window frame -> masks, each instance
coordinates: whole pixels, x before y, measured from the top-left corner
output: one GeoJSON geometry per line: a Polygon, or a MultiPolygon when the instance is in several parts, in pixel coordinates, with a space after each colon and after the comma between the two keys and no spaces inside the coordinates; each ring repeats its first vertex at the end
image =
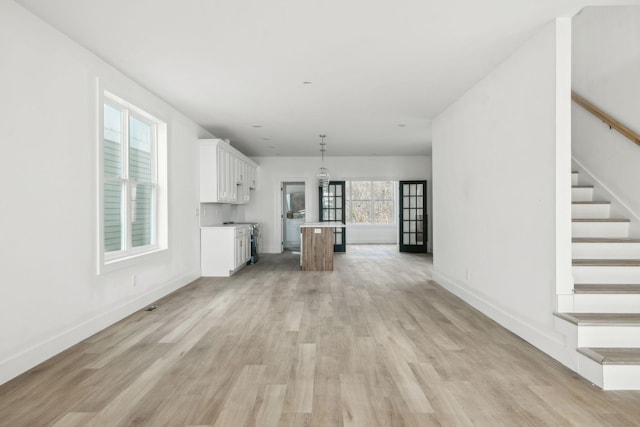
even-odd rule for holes
{"type": "Polygon", "coordinates": [[[129,261],[137,262],[141,257],[168,249],[167,234],[167,204],[166,187],[167,165],[166,151],[167,141],[167,123],[133,104],[104,89],[99,86],[98,107],[98,192],[98,274],[129,265],[129,261]],[[151,181],[136,181],[130,178],[130,159],[131,145],[130,124],[131,117],[151,127],[151,181]],[[122,124],[121,163],[120,177],[107,176],[104,169],[105,153],[105,143],[104,112],[105,104],[120,111],[122,124]],[[105,205],[104,194],[105,182],[121,182],[121,240],[125,244],[120,250],[108,251],[105,246],[105,205]],[[151,186],[151,244],[133,247],[134,202],[132,198],[134,187],[139,184],[151,186]]]}
{"type": "Polygon", "coordinates": [[[346,181],[345,196],[345,200],[346,204],[345,209],[345,216],[346,224],[353,226],[369,226],[384,227],[397,225],[397,187],[394,180],[372,179],[370,180],[350,180],[346,181]],[[375,210],[376,202],[391,202],[392,206],[392,221],[384,223],[375,222],[375,210]],[[353,202],[364,202],[370,202],[369,215],[369,222],[353,222],[353,202]],[[357,182],[361,183],[365,182],[369,184],[371,197],[368,199],[353,199],[352,182],[357,182]],[[375,198],[374,183],[377,182],[391,183],[392,191],[391,199],[379,199],[375,198]]]}

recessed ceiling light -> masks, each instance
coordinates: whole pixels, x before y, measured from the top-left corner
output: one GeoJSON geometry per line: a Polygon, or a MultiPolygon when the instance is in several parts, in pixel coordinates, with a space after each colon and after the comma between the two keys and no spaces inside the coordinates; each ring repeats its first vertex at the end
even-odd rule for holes
{"type": "Polygon", "coordinates": [[[270,137],[262,137],[262,141],[263,140],[267,141],[271,139],[270,137]]]}
{"type": "Polygon", "coordinates": [[[277,148],[273,145],[269,145],[268,148],[273,149],[277,148]]]}
{"type": "Polygon", "coordinates": [[[402,123],[396,125],[399,127],[405,127],[406,125],[402,123]]]}
{"type": "Polygon", "coordinates": [[[251,127],[256,128],[260,128],[263,126],[260,124],[252,124],[251,127]]]}
{"type": "Polygon", "coordinates": [[[306,85],[310,85],[313,83],[310,81],[303,81],[303,83],[301,84],[306,85]]]}

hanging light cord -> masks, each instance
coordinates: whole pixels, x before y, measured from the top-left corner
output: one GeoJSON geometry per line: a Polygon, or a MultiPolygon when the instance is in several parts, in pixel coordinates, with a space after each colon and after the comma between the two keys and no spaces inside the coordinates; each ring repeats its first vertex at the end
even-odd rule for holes
{"type": "Polygon", "coordinates": [[[324,154],[326,150],[326,143],[324,142],[325,134],[320,134],[321,140],[320,144],[321,148],[320,147],[322,161],[322,165],[317,173],[317,177],[322,187],[322,191],[323,195],[327,193],[330,180],[330,175],[328,170],[324,166],[324,154]]]}
{"type": "Polygon", "coordinates": [[[325,147],[326,143],[324,143],[324,137],[325,139],[326,135],[322,134],[318,136],[322,137],[321,138],[321,144],[320,142],[321,148],[321,150],[320,148],[322,158],[322,162],[324,162],[324,152],[326,151],[325,147]]]}

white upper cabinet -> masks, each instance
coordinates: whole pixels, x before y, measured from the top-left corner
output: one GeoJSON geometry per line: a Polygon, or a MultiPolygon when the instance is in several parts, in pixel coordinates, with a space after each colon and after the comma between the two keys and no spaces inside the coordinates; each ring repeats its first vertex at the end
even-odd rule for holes
{"type": "Polygon", "coordinates": [[[250,202],[250,189],[255,188],[255,181],[257,164],[232,147],[225,141],[217,139],[199,139],[200,149],[200,203],[224,203],[241,204],[250,202]]]}
{"type": "Polygon", "coordinates": [[[239,183],[238,187],[239,193],[238,197],[239,203],[248,203],[250,200],[250,196],[251,170],[256,170],[250,164],[244,161],[240,161],[240,170],[239,183]]]}
{"type": "Polygon", "coordinates": [[[257,168],[255,167],[251,167],[250,165],[248,179],[249,177],[249,189],[256,189],[257,187],[257,168]]]}

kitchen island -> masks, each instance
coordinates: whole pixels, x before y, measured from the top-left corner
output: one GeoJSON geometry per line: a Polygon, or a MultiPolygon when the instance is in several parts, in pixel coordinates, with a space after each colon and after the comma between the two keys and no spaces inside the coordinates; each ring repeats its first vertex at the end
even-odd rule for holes
{"type": "Polygon", "coordinates": [[[307,223],[300,225],[301,241],[300,262],[303,271],[333,271],[334,238],[334,231],[336,227],[344,227],[344,223],[337,221],[307,223]]]}

